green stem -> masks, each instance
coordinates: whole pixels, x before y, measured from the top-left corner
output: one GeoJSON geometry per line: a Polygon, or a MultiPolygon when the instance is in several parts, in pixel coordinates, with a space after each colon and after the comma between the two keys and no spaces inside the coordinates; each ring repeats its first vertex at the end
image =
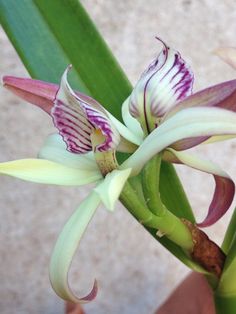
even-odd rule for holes
{"type": "Polygon", "coordinates": [[[163,204],[161,200],[159,189],[160,173],[162,154],[160,153],[149,161],[142,171],[142,184],[144,196],[146,200],[146,203],[148,207],[155,215],[159,216],[163,216],[166,212],[166,208],[163,204]]]}
{"type": "Polygon", "coordinates": [[[234,238],[227,256],[224,267],[223,271],[217,290],[217,294],[223,298],[230,298],[234,296],[235,296],[236,299],[236,239],[234,238]]]}
{"type": "Polygon", "coordinates": [[[236,297],[226,297],[215,294],[214,296],[216,313],[219,314],[234,314],[236,311],[236,297]]]}
{"type": "Polygon", "coordinates": [[[182,247],[184,250],[191,251],[193,244],[192,238],[191,234],[189,230],[181,220],[173,214],[167,210],[163,216],[159,217],[153,214],[143,203],[140,199],[136,192],[128,182],[127,182],[121,194],[120,199],[123,204],[138,221],[145,226],[153,228],[160,231],[167,237],[175,243],[182,247]]]}
{"type": "Polygon", "coordinates": [[[221,247],[225,254],[228,254],[229,251],[232,243],[234,240],[236,233],[236,208],[235,208],[228,226],[227,230],[225,234],[224,240],[221,247]]]}

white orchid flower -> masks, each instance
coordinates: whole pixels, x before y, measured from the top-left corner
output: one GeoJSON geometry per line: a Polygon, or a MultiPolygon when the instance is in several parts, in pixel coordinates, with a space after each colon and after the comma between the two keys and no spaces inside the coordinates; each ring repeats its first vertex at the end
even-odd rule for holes
{"type": "Polygon", "coordinates": [[[235,97],[236,81],[226,82],[190,96],[192,88],[193,78],[191,71],[179,54],[165,45],[161,54],[143,75],[130,96],[123,106],[123,118],[126,126],[117,120],[93,99],[71,89],[66,79],[67,71],[63,75],[60,86],[40,81],[6,76],[3,80],[5,86],[20,97],[40,107],[52,116],[55,125],[59,133],[49,137],[40,152],[38,159],[27,159],[0,163],[0,173],[39,183],[80,186],[89,183],[96,182],[96,186],[75,212],[66,224],[59,237],[52,255],[50,267],[50,278],[54,289],[58,295],[65,299],[75,302],[87,302],[95,297],[97,290],[96,281],[91,292],[85,298],[78,298],[71,290],[67,281],[67,275],[71,261],[80,240],[98,205],[103,202],[108,209],[113,210],[115,202],[118,198],[128,178],[140,172],[145,164],[159,152],[163,152],[163,158],[172,162],[183,163],[191,167],[214,174],[216,184],[216,189],[206,220],[200,225],[205,226],[211,224],[220,218],[229,207],[234,194],[234,184],[225,172],[218,167],[195,157],[190,157],[181,151],[207,140],[214,135],[236,135],[235,97]],[[133,154],[123,164],[118,165],[115,156],[116,150],[133,154]]]}
{"type": "MultiPolygon", "coordinates": [[[[236,107],[236,80],[225,82],[198,92],[192,95],[192,89],[194,77],[190,68],[182,58],[180,53],[169,47],[162,41],[163,49],[157,58],[150,64],[148,68],[141,76],[130,96],[124,103],[122,109],[124,122],[130,130],[140,138],[146,137],[142,144],[138,149],[120,168],[132,167],[132,175],[136,174],[154,156],[162,151],[162,158],[168,162],[184,164],[195,169],[212,174],[215,180],[215,191],[208,212],[207,216],[199,226],[204,227],[211,225],[221,218],[231,205],[235,191],[234,183],[227,173],[214,164],[182,152],[185,150],[203,143],[208,143],[234,137],[234,122],[236,107]]],[[[226,53],[231,56],[231,65],[233,62],[232,49],[226,53]]]]}
{"type": "MultiPolygon", "coordinates": [[[[122,151],[133,151],[137,145],[120,136],[113,122],[117,123],[120,129],[120,125],[114,117],[112,122],[105,110],[94,100],[79,93],[75,94],[67,82],[67,76],[68,68],[62,77],[59,89],[55,90],[53,85],[37,82],[36,88],[43,96],[34,95],[32,86],[36,81],[26,81],[31,84],[28,96],[32,98],[35,103],[40,102],[51,116],[59,133],[49,136],[39,154],[39,159],[26,159],[0,163],[0,173],[26,180],[40,183],[75,186],[79,186],[94,182],[98,184],[74,213],[64,227],[57,241],[52,255],[50,267],[50,279],[53,287],[57,294],[64,299],[76,302],[84,302],[92,300],[96,296],[97,290],[96,281],[92,290],[86,297],[78,298],[71,290],[67,281],[67,276],[71,261],[81,238],[96,209],[102,201],[108,210],[113,210],[125,183],[131,173],[131,169],[119,169],[116,160],[115,151],[120,146],[122,151]],[[47,100],[53,95],[54,100],[47,100]]],[[[127,137],[134,141],[138,141],[126,127],[122,126],[121,132],[126,132],[127,137]]],[[[4,77],[5,84],[9,83],[9,78],[4,77]]],[[[24,80],[24,87],[29,87],[24,80]]],[[[11,78],[16,83],[17,79],[11,78]]]]}

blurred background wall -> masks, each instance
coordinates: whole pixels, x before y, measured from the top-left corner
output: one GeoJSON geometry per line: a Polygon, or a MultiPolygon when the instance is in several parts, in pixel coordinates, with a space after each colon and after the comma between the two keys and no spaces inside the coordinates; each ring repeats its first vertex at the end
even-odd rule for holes
{"type": "MultiPolygon", "coordinates": [[[[236,4],[234,0],[148,0],[122,0],[118,1],[92,0],[82,1],[124,69],[131,81],[135,83],[141,73],[160,50],[162,46],[153,38],[157,35],[182,53],[183,57],[191,64],[195,74],[195,91],[219,82],[235,78],[235,72],[212,54],[213,50],[220,46],[236,45],[236,4]]],[[[161,304],[171,291],[187,273],[188,269],[161,247],[130,215],[120,204],[112,215],[100,207],[88,229],[73,263],[70,275],[73,284],[80,294],[87,293],[95,276],[98,280],[100,288],[97,300],[85,306],[87,314],[145,314],[152,313],[157,306],[161,304]]],[[[54,243],[63,225],[88,192],[88,188],[67,188],[42,185],[25,182],[8,177],[1,177],[0,186],[1,261],[0,302],[0,313],[5,314],[15,313],[22,314],[63,314],[63,303],[51,289],[48,277],[48,263],[54,243]]],[[[4,161],[35,156],[47,135],[54,131],[52,124],[47,115],[36,108],[25,103],[1,88],[0,93],[0,160],[4,161]]],[[[214,184],[213,179],[188,168],[177,167],[198,218],[203,218],[212,195],[214,184]]],[[[203,156],[218,163],[234,178],[236,174],[235,161],[236,141],[229,141],[223,144],[204,146],[196,151],[203,156]]],[[[29,76],[3,31],[0,30],[0,75],[9,74],[19,76],[29,76]]],[[[215,226],[206,231],[220,244],[230,212],[215,226]]]]}

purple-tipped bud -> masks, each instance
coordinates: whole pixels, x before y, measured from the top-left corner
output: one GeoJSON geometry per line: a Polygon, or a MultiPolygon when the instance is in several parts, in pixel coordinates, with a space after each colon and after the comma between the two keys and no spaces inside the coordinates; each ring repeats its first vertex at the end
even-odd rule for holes
{"type": "Polygon", "coordinates": [[[3,85],[9,90],[21,98],[39,107],[49,114],[53,105],[53,102],[55,98],[56,93],[59,87],[58,85],[28,78],[21,78],[10,76],[3,76],[3,85]]]}

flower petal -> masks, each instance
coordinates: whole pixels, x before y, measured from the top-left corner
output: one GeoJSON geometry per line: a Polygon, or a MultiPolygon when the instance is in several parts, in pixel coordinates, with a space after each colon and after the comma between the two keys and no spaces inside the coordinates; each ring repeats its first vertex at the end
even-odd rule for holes
{"type": "Polygon", "coordinates": [[[132,175],[138,174],[148,160],[149,160],[156,154],[180,140],[191,137],[196,137],[218,135],[232,135],[236,134],[236,113],[219,108],[207,108],[198,107],[194,108],[185,109],[177,113],[163,123],[157,128],[145,139],[140,147],[121,165],[120,169],[132,168],[132,175]]]}
{"type": "Polygon", "coordinates": [[[236,69],[236,48],[232,47],[222,47],[213,52],[218,56],[224,61],[235,69],[236,69]]]}
{"type": "Polygon", "coordinates": [[[130,98],[129,109],[132,116],[139,120],[146,133],[150,133],[153,128],[155,128],[156,118],[161,117],[175,105],[179,101],[185,98],[192,93],[193,78],[193,74],[189,67],[181,57],[180,53],[170,48],[163,42],[159,39],[163,44],[163,50],[155,60],[151,63],[146,71],[142,75],[131,94],[130,98]]]}
{"type": "Polygon", "coordinates": [[[68,281],[68,273],[72,259],[75,253],[79,243],[85,231],[87,226],[92,218],[100,202],[100,198],[93,191],[80,205],[78,209],[74,212],[63,228],[58,238],[51,257],[50,266],[50,279],[52,286],[54,290],[62,299],[70,301],[77,303],[85,303],[92,300],[96,297],[97,291],[97,285],[96,280],[91,292],[86,296],[82,298],[78,298],[72,291],[69,286],[68,281]]]}
{"type": "Polygon", "coordinates": [[[106,175],[106,176],[103,182],[96,186],[94,190],[99,196],[102,202],[103,202],[107,209],[113,211],[115,203],[118,199],[121,192],[131,172],[131,169],[126,169],[124,170],[114,170],[106,175]]]}
{"type": "Polygon", "coordinates": [[[3,85],[9,90],[21,98],[32,104],[36,105],[42,109],[49,114],[50,114],[54,99],[57,91],[59,87],[58,85],[28,78],[21,78],[10,76],[3,76],[3,85]]]}
{"type": "Polygon", "coordinates": [[[120,135],[120,142],[117,148],[117,151],[129,153],[131,153],[137,149],[137,145],[138,146],[141,144],[142,140],[143,139],[139,137],[128,128],[112,115],[107,111],[106,112],[110,120],[113,124],[120,135]]]}
{"type": "Polygon", "coordinates": [[[142,141],[144,136],[143,131],[140,124],[136,118],[132,117],[129,110],[129,103],[130,101],[128,97],[122,105],[122,117],[124,122],[128,129],[130,129],[132,133],[136,135],[139,140],[140,144],[142,141]]]}
{"type": "Polygon", "coordinates": [[[172,149],[167,149],[165,152],[164,158],[169,161],[170,162],[181,163],[198,170],[212,174],[214,176],[215,184],[215,189],[213,197],[208,210],[208,213],[204,221],[198,224],[199,227],[207,227],[213,224],[219,220],[226,212],[229,208],[233,200],[235,192],[235,187],[234,183],[227,173],[220,168],[216,165],[211,162],[204,160],[192,155],[182,152],[178,152],[172,149]],[[166,151],[170,154],[166,159],[166,151]]]}
{"type": "MultiPolygon", "coordinates": [[[[232,80],[227,82],[221,83],[198,92],[186,98],[186,99],[179,103],[168,113],[166,115],[163,119],[163,121],[167,120],[181,110],[193,107],[215,107],[222,108],[236,112],[236,80],[232,80]]],[[[180,141],[176,143],[173,147],[176,150],[185,150],[189,148],[193,147],[207,140],[209,138],[207,137],[192,138],[188,138],[180,141]]]]}
{"type": "Polygon", "coordinates": [[[102,142],[94,148],[96,150],[101,152],[115,149],[120,140],[119,134],[113,126],[106,114],[105,110],[94,100],[92,103],[86,101],[73,92],[67,81],[67,74],[69,70],[69,66],[64,73],[61,80],[61,84],[56,97],[51,113],[55,125],[59,131],[67,145],[67,149],[71,152],[76,153],[85,153],[92,150],[91,135],[95,130],[100,130],[104,138],[102,142]]]}
{"type": "Polygon", "coordinates": [[[48,136],[45,142],[38,155],[39,158],[44,159],[51,160],[51,161],[60,163],[66,166],[80,169],[84,170],[95,171],[99,171],[98,167],[95,161],[94,155],[92,152],[85,154],[75,154],[70,152],[66,150],[66,144],[62,139],[61,135],[57,134],[53,134],[48,136]]]}
{"type": "Polygon", "coordinates": [[[46,160],[34,159],[21,159],[23,160],[18,160],[0,163],[0,174],[4,174],[28,181],[39,183],[60,185],[77,186],[83,185],[94,182],[98,181],[101,177],[101,172],[94,170],[86,170],[70,167],[65,166],[61,164],[46,160]]]}

